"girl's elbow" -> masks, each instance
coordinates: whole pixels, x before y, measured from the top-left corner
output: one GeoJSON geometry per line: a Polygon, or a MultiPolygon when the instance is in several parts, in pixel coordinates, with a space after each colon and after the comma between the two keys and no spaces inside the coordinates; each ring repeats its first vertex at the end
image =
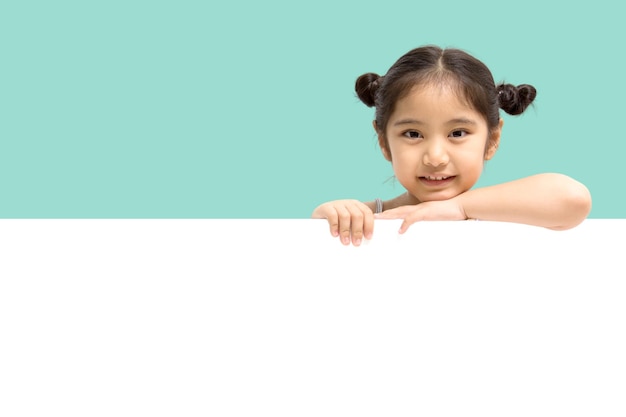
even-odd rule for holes
{"type": "Polygon", "coordinates": [[[591,195],[587,187],[578,182],[575,181],[564,189],[563,198],[563,222],[558,226],[552,228],[556,230],[566,230],[575,227],[581,223],[587,218],[591,211],[592,205],[592,200],[591,195]]]}
{"type": "Polygon", "coordinates": [[[592,206],[592,200],[590,192],[587,187],[580,183],[576,182],[571,188],[568,199],[571,209],[578,214],[582,221],[590,214],[592,206]]]}

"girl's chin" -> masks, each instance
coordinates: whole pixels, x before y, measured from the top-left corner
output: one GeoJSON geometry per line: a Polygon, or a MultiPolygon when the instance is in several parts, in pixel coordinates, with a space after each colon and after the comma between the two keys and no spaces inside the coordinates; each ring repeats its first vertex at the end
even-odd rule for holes
{"type": "Polygon", "coordinates": [[[448,200],[460,194],[460,193],[456,192],[452,190],[443,190],[435,192],[426,192],[422,191],[417,193],[412,194],[415,198],[421,202],[436,201],[441,201],[448,200]]]}

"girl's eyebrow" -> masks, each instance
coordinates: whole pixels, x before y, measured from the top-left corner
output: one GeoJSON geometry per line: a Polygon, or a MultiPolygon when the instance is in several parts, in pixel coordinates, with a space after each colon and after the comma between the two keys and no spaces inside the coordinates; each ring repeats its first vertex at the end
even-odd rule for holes
{"type": "Polygon", "coordinates": [[[413,124],[422,125],[425,123],[421,121],[416,119],[412,119],[408,118],[409,119],[401,119],[393,123],[393,126],[396,126],[408,124],[413,124]]]}
{"type": "MultiPolygon", "coordinates": [[[[463,124],[476,125],[477,123],[476,121],[463,117],[458,118],[454,118],[445,123],[449,125],[452,124],[463,124]]],[[[406,118],[408,119],[401,119],[393,123],[393,126],[398,126],[402,125],[411,124],[424,125],[425,123],[417,119],[406,118]]]]}
{"type": "Polygon", "coordinates": [[[457,118],[449,120],[447,123],[448,124],[466,124],[475,125],[478,123],[474,120],[462,117],[461,118],[457,118]]]}

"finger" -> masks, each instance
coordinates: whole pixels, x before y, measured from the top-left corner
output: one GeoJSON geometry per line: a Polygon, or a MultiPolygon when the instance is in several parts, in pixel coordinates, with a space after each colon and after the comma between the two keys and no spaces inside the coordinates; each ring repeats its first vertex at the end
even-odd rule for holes
{"type": "Polygon", "coordinates": [[[363,233],[365,214],[362,208],[358,204],[354,204],[349,207],[351,218],[351,223],[350,227],[352,240],[352,244],[355,246],[359,246],[361,244],[363,237],[363,233]]]}
{"type": "Polygon", "coordinates": [[[412,223],[409,222],[405,219],[402,223],[399,230],[398,231],[399,234],[403,234],[407,231],[409,227],[412,223]]]}
{"type": "Polygon", "coordinates": [[[369,240],[372,239],[374,228],[374,214],[369,210],[364,213],[363,228],[363,234],[365,238],[369,240]]]}
{"type": "Polygon", "coordinates": [[[336,238],[339,234],[339,220],[337,211],[333,206],[326,215],[326,218],[328,222],[331,235],[336,238]]]}
{"type": "Polygon", "coordinates": [[[407,231],[410,226],[418,221],[424,219],[419,215],[419,211],[415,211],[413,212],[408,214],[404,219],[402,223],[398,232],[401,234],[403,234],[407,231]]]}
{"type": "Polygon", "coordinates": [[[337,207],[336,209],[338,217],[338,234],[340,238],[342,244],[346,245],[350,245],[351,229],[351,212],[345,207],[337,207]]]}

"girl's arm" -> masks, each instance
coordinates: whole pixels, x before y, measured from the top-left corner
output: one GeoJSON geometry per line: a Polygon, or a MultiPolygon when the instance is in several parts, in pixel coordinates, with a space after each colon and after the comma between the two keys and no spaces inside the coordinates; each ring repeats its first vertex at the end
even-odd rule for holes
{"type": "Polygon", "coordinates": [[[540,226],[555,230],[564,230],[572,228],[581,223],[589,215],[591,208],[591,197],[587,188],[582,184],[565,175],[553,173],[535,175],[501,184],[470,190],[456,197],[462,208],[467,218],[520,223],[540,226]]]}
{"type": "MultiPolygon", "coordinates": [[[[321,219],[327,219],[332,236],[339,237],[341,242],[345,245],[353,244],[358,247],[361,243],[363,238],[368,239],[372,238],[374,226],[374,213],[376,204],[375,201],[366,202],[362,202],[352,199],[330,201],[322,204],[315,208],[311,217],[321,219]]],[[[409,207],[418,203],[418,201],[407,193],[405,193],[397,197],[383,202],[383,210],[388,210],[402,206],[409,207]]]]}
{"type": "MultiPolygon", "coordinates": [[[[398,207],[410,205],[414,205],[420,202],[406,192],[402,194],[389,200],[383,201],[383,211],[390,210],[398,207]]],[[[374,213],[376,206],[376,202],[374,201],[364,202],[374,213]]]]}
{"type": "Polygon", "coordinates": [[[520,223],[545,227],[554,230],[564,230],[572,228],[581,223],[588,215],[591,209],[591,197],[587,188],[582,184],[565,175],[553,173],[535,175],[501,184],[470,190],[449,200],[424,202],[416,205],[398,207],[377,215],[377,218],[404,218],[399,232],[405,232],[411,224],[421,220],[452,220],[477,219],[520,223]]]}

